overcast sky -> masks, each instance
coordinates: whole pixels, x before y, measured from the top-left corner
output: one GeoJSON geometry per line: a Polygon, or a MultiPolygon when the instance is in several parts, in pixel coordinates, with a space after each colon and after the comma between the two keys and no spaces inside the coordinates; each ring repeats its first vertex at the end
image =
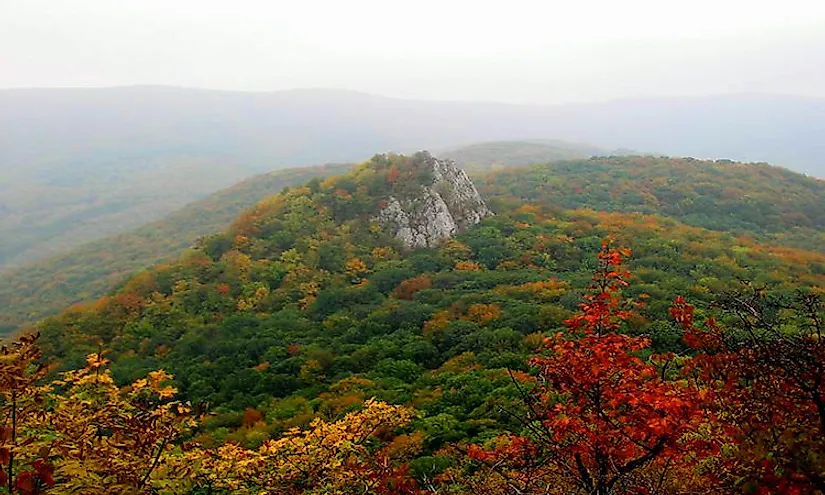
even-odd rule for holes
{"type": "Polygon", "coordinates": [[[825,0],[499,0],[494,2],[453,0],[224,0],[0,0],[0,87],[48,87],[153,84],[256,91],[309,87],[341,88],[398,97],[554,103],[645,96],[672,96],[738,93],[780,93],[825,97],[825,0]]]}

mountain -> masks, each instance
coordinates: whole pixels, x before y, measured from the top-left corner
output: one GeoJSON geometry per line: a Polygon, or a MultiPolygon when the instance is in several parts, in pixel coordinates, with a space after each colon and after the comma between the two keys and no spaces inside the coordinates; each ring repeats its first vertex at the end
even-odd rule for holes
{"type": "Polygon", "coordinates": [[[479,187],[486,196],[502,200],[507,198],[515,204],[528,203],[551,204],[564,209],[588,208],[593,210],[664,215],[687,224],[737,235],[746,235],[768,243],[825,252],[825,181],[812,178],[764,163],[744,163],[727,160],[706,161],[693,159],[649,156],[615,156],[563,161],[510,170],[498,171],[479,180],[479,187]]]}
{"type": "MultiPolygon", "coordinates": [[[[121,458],[117,472],[135,473],[122,484],[183,493],[250,493],[273,489],[291,493],[353,492],[418,495],[446,486],[457,493],[503,494],[526,478],[530,493],[586,493],[600,455],[641,457],[621,487],[595,490],[601,493],[636,493],[636,485],[673,493],[704,492],[712,482],[719,493],[736,493],[744,484],[738,472],[705,474],[707,463],[760,473],[778,450],[801,456],[786,463],[803,472],[822,442],[809,382],[795,377],[821,377],[822,287],[825,282],[825,255],[693,226],[656,214],[567,209],[546,201],[521,202],[517,195],[533,195],[543,179],[527,182],[524,192],[505,179],[499,198],[486,198],[452,162],[417,153],[378,155],[346,174],[308,182],[269,197],[241,213],[224,232],[209,236],[174,260],[139,272],[114,292],[39,323],[39,345],[51,367],[27,366],[39,356],[28,339],[4,350],[6,383],[26,393],[25,408],[4,400],[6,410],[21,411],[24,461],[43,456],[30,476],[56,486],[96,486],[112,470],[109,459],[76,455],[77,431],[121,458]],[[576,439],[595,431],[607,448],[585,458],[576,439]],[[26,374],[77,368],[44,388],[26,374]],[[403,229],[421,222],[450,228],[413,232],[427,240],[413,243],[403,229]],[[772,443],[777,431],[799,433],[789,447],[772,443]],[[574,423],[572,433],[557,437],[530,426],[552,424],[552,434],[574,423]],[[569,461],[547,464],[562,452],[586,467],[568,470],[569,461]],[[792,415],[776,415],[777,392],[792,415]]],[[[692,178],[707,174],[771,175],[759,165],[736,164],[671,160],[692,178]]],[[[651,157],[619,157],[617,179],[643,169],[651,157]]],[[[763,484],[770,487],[782,473],[769,468],[763,484]]],[[[618,179],[619,198],[629,193],[629,185],[618,179]]],[[[794,475],[810,494],[811,478],[794,475]]],[[[701,182],[692,191],[716,193],[701,182]]],[[[509,170],[491,175],[511,177],[509,170]]]]}
{"type": "MultiPolygon", "coordinates": [[[[178,259],[138,273],[116,291],[92,304],[77,306],[39,325],[47,352],[73,367],[82,362],[86,353],[102,345],[110,350],[116,377],[127,381],[157,367],[173,372],[186,397],[238,409],[295,393],[314,395],[353,373],[371,376],[380,369],[410,369],[409,385],[427,369],[434,369],[464,352],[475,352],[485,366],[501,366],[510,361],[524,337],[540,328],[556,328],[574,308],[590,277],[596,252],[606,236],[635,252],[628,266],[637,275],[630,293],[652,298],[645,311],[649,318],[635,322],[638,330],[654,334],[655,346],[666,349],[681,345],[668,328],[652,323],[666,317],[672,294],[682,294],[701,304],[744,279],[788,290],[825,283],[825,254],[777,246],[688,225],[659,215],[569,210],[541,202],[530,204],[491,200],[495,215],[483,218],[478,226],[461,229],[453,240],[412,250],[383,212],[392,211],[395,201],[420,214],[440,214],[429,207],[432,189],[446,189],[457,184],[439,179],[439,163],[424,153],[411,156],[379,155],[349,174],[310,182],[266,199],[239,215],[226,232],[208,237],[178,259]]],[[[470,224],[486,215],[486,207],[476,203],[470,224]]],[[[390,396],[394,382],[386,382],[390,396]]]]}
{"type": "Polygon", "coordinates": [[[728,96],[624,100],[601,103],[567,105],[556,108],[554,127],[558,130],[554,137],[597,143],[601,146],[613,148],[624,147],[675,156],[689,156],[699,158],[724,158],[739,161],[772,163],[798,172],[818,177],[825,175],[823,160],[824,145],[813,138],[825,129],[825,99],[775,95],[730,95],[728,96]]]}
{"type": "Polygon", "coordinates": [[[825,176],[825,150],[819,138],[825,127],[825,100],[798,97],[759,95],[674,99],[653,99],[556,106],[402,100],[334,90],[298,90],[269,93],[247,93],[144,86],[95,89],[25,89],[0,92],[0,267],[16,266],[62,252],[74,246],[152,221],[190,202],[254,174],[286,166],[362,160],[377,150],[409,151],[483,141],[552,138],[594,143],[608,149],[623,147],[669,154],[747,160],[765,160],[815,176],[825,176]]]}
{"type": "MultiPolygon", "coordinates": [[[[329,165],[277,171],[253,177],[189,205],[159,220],[118,235],[84,244],[65,253],[40,262],[7,271],[0,283],[0,335],[24,324],[36,321],[72,304],[97,298],[113,288],[132,272],[172,257],[193,244],[201,236],[222,230],[244,209],[287,186],[303,183],[315,176],[337,175],[346,172],[352,165],[329,165]]],[[[547,140],[478,143],[454,149],[442,155],[481,174],[490,168],[540,162],[571,156],[588,156],[600,152],[597,147],[547,140]]]]}
{"type": "MultiPolygon", "coordinates": [[[[495,205],[507,209],[526,202],[564,209],[587,208],[598,211],[654,214],[672,218],[682,223],[750,238],[772,246],[785,246],[823,252],[824,240],[825,182],[765,164],[644,156],[616,156],[558,162],[491,172],[480,166],[470,173],[481,193],[495,205]]],[[[189,206],[163,220],[122,235],[82,246],[65,255],[8,272],[0,282],[0,319],[7,332],[21,324],[34,322],[71,304],[96,298],[113,289],[130,273],[160,261],[172,259],[183,249],[193,245],[199,237],[222,230],[245,208],[275,193],[285,186],[299,184],[315,176],[337,175],[349,171],[349,165],[331,166],[289,170],[258,176],[189,206]]],[[[503,163],[512,163],[522,154],[500,156],[503,163]]],[[[486,148],[486,143],[468,149],[486,148]]]]}
{"type": "Polygon", "coordinates": [[[605,150],[594,146],[574,143],[558,140],[523,140],[521,141],[499,141],[478,143],[440,151],[439,155],[453,160],[465,170],[501,168],[505,167],[530,165],[567,159],[586,158],[596,155],[615,154],[630,154],[628,153],[609,153],[605,150]]]}

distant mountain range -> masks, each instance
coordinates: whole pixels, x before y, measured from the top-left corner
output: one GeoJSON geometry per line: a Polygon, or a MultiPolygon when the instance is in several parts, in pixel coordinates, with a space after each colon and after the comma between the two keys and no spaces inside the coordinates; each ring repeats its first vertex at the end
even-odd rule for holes
{"type": "MultiPolygon", "coordinates": [[[[147,223],[205,195],[255,174],[289,166],[362,160],[379,150],[445,149],[478,142],[553,138],[593,144],[606,151],[621,147],[666,154],[767,161],[814,176],[825,177],[825,100],[785,96],[757,95],[672,99],[647,99],[555,106],[402,100],[336,90],[297,90],[268,93],[247,93],[146,86],[93,89],[25,89],[0,91],[0,267],[17,266],[63,252],[80,244],[147,223]]],[[[527,162],[543,157],[526,153],[527,162]]]]}
{"type": "Polygon", "coordinates": [[[466,170],[473,170],[480,169],[485,170],[546,163],[559,160],[564,160],[603,155],[623,155],[628,154],[630,150],[615,150],[611,151],[591,145],[574,143],[560,140],[522,140],[518,141],[493,141],[472,144],[440,151],[439,155],[453,160],[466,170]]]}
{"type": "MultiPolygon", "coordinates": [[[[775,95],[740,95],[682,98],[654,98],[552,106],[470,102],[445,102],[396,99],[338,90],[308,89],[263,93],[218,91],[147,86],[92,89],[25,89],[0,91],[0,144],[4,158],[3,170],[26,159],[39,158],[37,170],[50,169],[59,161],[66,163],[90,153],[157,155],[180,154],[235,158],[251,167],[303,165],[334,161],[359,160],[379,149],[435,149],[489,140],[560,139],[594,144],[609,149],[622,147],[667,154],[769,162],[803,172],[825,172],[825,144],[818,138],[825,129],[825,99],[775,95]]],[[[31,175],[33,163],[29,162],[25,175],[31,175]]]]}

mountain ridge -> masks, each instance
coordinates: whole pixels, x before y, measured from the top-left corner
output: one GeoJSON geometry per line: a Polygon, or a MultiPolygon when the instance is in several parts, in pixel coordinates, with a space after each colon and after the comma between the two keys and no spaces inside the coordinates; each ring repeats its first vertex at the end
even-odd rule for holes
{"type": "MultiPolygon", "coordinates": [[[[683,348],[677,332],[661,322],[670,307],[669,293],[684,294],[698,304],[708,304],[713,296],[743,279],[787,291],[821,285],[825,272],[825,254],[762,244],[753,240],[692,226],[658,215],[559,208],[550,204],[512,203],[504,196],[493,216],[437,246],[406,250],[392,229],[375,221],[390,196],[414,198],[434,180],[418,156],[378,155],[348,174],[324,179],[317,178],[269,197],[241,213],[224,232],[206,238],[174,261],[146,269],[98,301],[71,308],[37,325],[47,355],[72,368],[101,346],[111,350],[113,376],[121,383],[160,367],[174,374],[184,398],[239,410],[296,393],[316,397],[340,380],[370,376],[386,367],[399,381],[379,381],[375,386],[385,394],[402,393],[405,402],[414,396],[398,389],[461,356],[495,368],[510,366],[532,334],[558,328],[577,305],[592,276],[593,259],[607,237],[635,252],[628,266],[637,276],[629,289],[635,296],[652,298],[645,310],[651,317],[632,321],[633,332],[650,334],[656,349],[672,351],[683,348]]],[[[480,404],[475,402],[459,415],[466,420],[480,404]]]]}
{"type": "Polygon", "coordinates": [[[134,86],[103,89],[0,89],[0,264],[19,264],[61,252],[90,238],[100,238],[158,218],[180,206],[257,173],[288,166],[365,160],[376,150],[410,152],[419,149],[440,149],[471,142],[554,138],[594,144],[605,149],[628,148],[673,155],[738,159],[748,161],[765,160],[816,176],[825,175],[825,146],[818,137],[825,133],[825,100],[790,97],[723,97],[668,100],[631,100],[558,106],[404,100],[336,90],[298,90],[290,92],[248,93],[179,88],[134,86]],[[73,235],[69,226],[82,224],[85,228],[73,235]]]}
{"type": "MultiPolygon", "coordinates": [[[[483,167],[470,169],[470,176],[483,194],[497,208],[525,202],[561,208],[587,208],[620,212],[664,215],[686,224],[708,228],[731,235],[748,236],[768,245],[821,250],[825,237],[810,227],[817,225],[820,210],[825,211],[824,183],[777,167],[649,156],[637,156],[584,159],[489,172],[483,167]],[[751,198],[749,203],[738,206],[737,200],[744,194],[751,198]],[[722,206],[706,208],[709,203],[722,206]]],[[[110,291],[128,274],[162,260],[174,258],[180,250],[193,245],[198,236],[223,231],[241,210],[289,185],[300,185],[315,176],[338,175],[351,170],[352,164],[277,172],[246,181],[207,200],[180,211],[180,221],[169,220],[75,250],[68,255],[4,274],[0,289],[0,319],[9,330],[24,322],[31,322],[76,302],[92,299],[110,291]],[[179,235],[182,243],[170,242],[179,235]],[[201,230],[191,231],[197,225],[204,226],[201,230]]]]}

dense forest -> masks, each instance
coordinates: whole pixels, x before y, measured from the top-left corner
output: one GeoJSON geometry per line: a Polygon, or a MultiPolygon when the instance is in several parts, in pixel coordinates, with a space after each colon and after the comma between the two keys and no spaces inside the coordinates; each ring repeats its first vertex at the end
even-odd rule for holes
{"type": "MultiPolygon", "coordinates": [[[[502,163],[517,163],[525,153],[563,153],[565,149],[578,150],[572,145],[552,141],[532,143],[516,142],[480,144],[454,150],[446,154],[465,166],[485,197],[505,212],[526,203],[561,209],[589,208],[598,211],[654,214],[688,224],[757,240],[764,245],[793,247],[822,252],[825,245],[822,230],[825,220],[825,183],[781,168],[758,164],[645,156],[620,156],[552,162],[547,164],[493,171],[502,163]]],[[[195,203],[163,220],[119,236],[86,245],[62,256],[5,273],[0,282],[0,334],[57,312],[74,303],[94,299],[117,287],[132,272],[161,261],[174,259],[182,249],[193,245],[199,237],[222,230],[244,209],[290,185],[302,183],[313,177],[344,173],[347,165],[279,171],[256,177],[195,203]]]]}
{"type": "Polygon", "coordinates": [[[413,194],[429,174],[417,156],[379,155],[347,175],[314,179],[270,197],[242,213],[225,232],[205,237],[178,259],[140,272],[107,297],[68,309],[36,326],[39,337],[24,337],[0,352],[1,493],[30,493],[543,494],[825,493],[825,347],[822,339],[825,254],[779,236],[800,229],[821,230],[822,184],[766,166],[643,157],[592,159],[497,173],[477,182],[496,214],[438,247],[406,250],[375,218],[389,198],[413,194]],[[753,200],[737,210],[735,196],[745,194],[753,200]],[[704,202],[710,196],[721,199],[714,210],[704,202]]]}
{"type": "MultiPolygon", "coordinates": [[[[303,183],[313,177],[335,175],[346,172],[353,165],[343,164],[284,169],[256,176],[194,202],[161,219],[111,237],[94,240],[112,230],[106,226],[108,222],[118,222],[117,230],[142,223],[172,208],[163,197],[165,187],[175,191],[174,204],[179,206],[202,190],[209,189],[208,185],[192,184],[192,177],[200,175],[184,163],[178,163],[180,176],[150,176],[145,182],[140,175],[130,176],[128,195],[102,178],[101,184],[85,182],[83,187],[66,183],[62,194],[70,196],[59,207],[42,200],[43,196],[55,196],[53,191],[15,184],[15,194],[6,194],[0,201],[0,234],[4,240],[0,245],[0,335],[53,314],[74,303],[94,299],[113,289],[134,271],[174,257],[182,250],[192,246],[198,238],[225,229],[241,211],[287,186],[303,183]],[[119,198],[121,209],[116,206],[101,206],[107,199],[93,194],[93,187],[103,187],[109,195],[119,198]],[[4,251],[11,262],[4,268],[4,251]],[[29,202],[26,207],[18,203],[18,197],[29,202]],[[94,198],[95,204],[86,204],[84,198],[94,198]],[[43,261],[31,263],[22,262],[46,257],[43,261]],[[22,232],[23,225],[29,225],[29,232],[22,232]],[[123,204],[128,198],[134,199],[130,205],[123,204]],[[123,216],[129,216],[128,222],[121,222],[123,216]],[[55,224],[53,228],[43,227],[47,223],[55,224]],[[151,205],[142,204],[151,197],[151,205]],[[66,229],[62,234],[54,229],[66,229]]],[[[563,158],[581,158],[603,152],[599,148],[556,140],[478,143],[449,149],[444,155],[462,166],[481,175],[492,168],[547,162],[563,158]]],[[[93,162],[85,165],[93,176],[105,176],[112,171],[101,174],[93,162]]],[[[211,168],[206,174],[213,180],[228,180],[211,168]]],[[[200,166],[207,168],[216,165],[200,162],[200,166]]],[[[124,179],[125,172],[115,176],[124,179]]],[[[247,168],[235,173],[248,173],[247,168]]]]}
{"type": "Polygon", "coordinates": [[[740,163],[727,160],[708,161],[689,158],[674,158],[647,156],[614,156],[557,162],[514,170],[505,170],[477,181],[488,198],[511,197],[517,202],[550,203],[566,209],[583,208],[606,211],[649,213],[670,217],[686,224],[755,237],[766,242],[820,251],[825,250],[822,234],[825,223],[825,181],[813,179],[786,169],[762,163],[740,163]]]}

